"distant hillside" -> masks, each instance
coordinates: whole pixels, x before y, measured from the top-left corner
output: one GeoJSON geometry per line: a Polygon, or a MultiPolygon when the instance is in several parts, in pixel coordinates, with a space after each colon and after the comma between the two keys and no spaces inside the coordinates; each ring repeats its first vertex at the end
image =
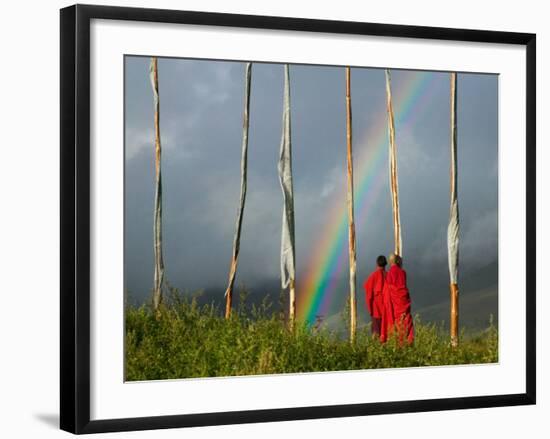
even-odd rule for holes
{"type": "MultiPolygon", "coordinates": [[[[459,281],[460,294],[459,299],[459,322],[461,326],[476,329],[484,328],[488,326],[491,314],[496,325],[498,321],[498,263],[494,262],[472,273],[462,276],[459,281]]],[[[448,285],[442,285],[437,292],[431,293],[433,298],[440,297],[444,299],[434,303],[413,307],[413,313],[419,313],[423,322],[443,322],[448,325],[450,305],[448,285]]]]}
{"type": "MultiPolygon", "coordinates": [[[[448,271],[446,266],[430,274],[426,274],[420,267],[406,266],[409,286],[413,303],[413,308],[420,309],[438,304],[444,300],[448,300],[449,290],[449,282],[448,271]]],[[[495,288],[498,284],[498,262],[495,261],[489,264],[467,272],[461,271],[459,282],[460,291],[461,295],[468,295],[491,287],[495,288]]]]}
{"type": "MultiPolygon", "coordinates": [[[[481,330],[487,328],[490,322],[490,317],[492,314],[494,326],[498,324],[498,288],[494,286],[477,291],[460,294],[459,311],[459,326],[469,332],[481,330]]],[[[422,323],[431,323],[442,324],[448,328],[450,306],[449,299],[436,304],[418,309],[413,308],[413,315],[419,314],[422,323]]],[[[342,332],[346,331],[346,323],[345,316],[341,313],[335,313],[322,320],[322,326],[332,331],[338,332],[342,332]]],[[[359,309],[358,316],[358,328],[368,325],[370,321],[365,312],[359,309]]]]}
{"type": "MultiPolygon", "coordinates": [[[[460,291],[459,316],[461,326],[477,329],[486,328],[491,314],[496,325],[498,318],[498,264],[496,261],[471,272],[462,274],[459,283],[460,291]]],[[[432,275],[423,274],[419,268],[411,264],[406,266],[411,297],[413,314],[419,314],[423,322],[449,323],[449,297],[448,272],[444,269],[438,270],[432,275]]],[[[247,290],[246,301],[247,307],[260,305],[264,300],[270,301],[274,310],[281,310],[280,279],[267,279],[251,286],[235,284],[234,306],[238,306],[240,299],[240,291],[247,290]]],[[[322,318],[323,325],[335,331],[345,331],[346,325],[342,312],[345,307],[348,296],[347,278],[344,274],[340,279],[329,279],[331,283],[339,285],[339,294],[333,295],[331,307],[332,313],[322,318]]],[[[201,291],[199,304],[215,304],[223,311],[225,286],[207,288],[201,291]]],[[[358,327],[366,325],[370,322],[366,309],[362,281],[358,279],[357,291],[358,327]]],[[[141,299],[130,294],[127,298],[129,304],[138,306],[149,298],[141,299]]],[[[287,310],[288,294],[284,294],[282,309],[287,310]]],[[[187,291],[180,292],[188,296],[195,294],[187,291]]]]}
{"type": "MultiPolygon", "coordinates": [[[[465,294],[460,293],[459,302],[459,325],[469,329],[479,329],[486,328],[489,324],[490,316],[492,315],[494,324],[498,324],[498,288],[496,286],[465,294]]],[[[444,322],[445,326],[448,326],[450,306],[449,299],[437,304],[416,310],[415,313],[419,314],[423,322],[444,322]]]]}

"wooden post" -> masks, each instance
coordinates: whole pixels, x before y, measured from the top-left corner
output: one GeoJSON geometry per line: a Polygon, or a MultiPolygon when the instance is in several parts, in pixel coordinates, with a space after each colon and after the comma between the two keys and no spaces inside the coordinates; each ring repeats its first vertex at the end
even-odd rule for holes
{"type": "Polygon", "coordinates": [[[458,284],[454,283],[450,283],[450,296],[451,294],[450,303],[450,328],[451,342],[451,346],[455,348],[459,345],[458,327],[458,322],[459,314],[458,310],[459,308],[458,295],[459,293],[458,288],[458,284]]]}
{"type": "Polygon", "coordinates": [[[243,118],[243,129],[241,151],[241,178],[240,201],[238,209],[233,246],[233,250],[229,274],[228,283],[225,294],[226,301],[225,314],[226,320],[230,317],[232,305],[233,290],[237,267],[240,244],[240,239],[247,189],[247,160],[248,144],[249,122],[250,96],[251,74],[251,63],[247,63],[245,67],[245,94],[243,118]]]}
{"type": "Polygon", "coordinates": [[[454,71],[450,76],[450,87],[451,141],[450,191],[450,213],[447,237],[450,279],[450,338],[452,347],[457,347],[459,342],[459,300],[458,277],[459,255],[459,214],[457,188],[457,75],[454,71]]]}
{"type": "Polygon", "coordinates": [[[231,308],[233,301],[233,288],[232,288],[225,290],[225,318],[228,319],[231,315],[231,308]]]}
{"type": "Polygon", "coordinates": [[[357,323],[356,296],[356,259],[354,213],[353,172],[352,139],[352,120],[351,97],[351,76],[350,67],[346,67],[346,117],[347,147],[347,198],[348,220],[349,273],[350,295],[350,340],[353,344],[355,340],[357,323]]]}
{"type": "Polygon", "coordinates": [[[155,195],[154,208],[153,231],[154,265],[153,308],[157,313],[162,300],[162,288],[164,277],[164,268],[162,246],[162,190],[161,167],[161,150],[160,127],[159,119],[160,119],[159,95],[158,76],[158,62],[156,57],[152,57],[150,64],[150,79],[153,91],[154,103],[154,119],[155,141],[155,195]]]}
{"type": "Polygon", "coordinates": [[[295,280],[293,277],[291,280],[290,278],[289,291],[289,328],[290,330],[294,330],[295,326],[296,304],[295,284],[295,280]]]}
{"type": "Polygon", "coordinates": [[[402,243],[400,217],[399,200],[398,174],[397,171],[397,157],[395,137],[394,115],[393,111],[391,89],[391,77],[389,69],[385,69],[386,85],[386,99],[388,118],[389,146],[389,170],[390,186],[393,216],[394,236],[394,253],[402,257],[402,243]]]}

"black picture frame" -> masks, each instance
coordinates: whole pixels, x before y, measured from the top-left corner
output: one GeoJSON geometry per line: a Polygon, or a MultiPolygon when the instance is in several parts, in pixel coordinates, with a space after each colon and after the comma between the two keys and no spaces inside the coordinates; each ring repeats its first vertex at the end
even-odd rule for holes
{"type": "Polygon", "coordinates": [[[536,322],[535,318],[536,284],[535,280],[536,222],[536,34],[520,33],[306,19],[136,8],[75,5],[60,10],[60,126],[61,137],[60,154],[61,175],[60,192],[61,199],[60,344],[60,428],[77,434],[166,428],[356,416],[536,404],[536,322]],[[90,420],[90,148],[90,23],[91,19],[123,20],[248,28],[412,38],[522,45],[526,47],[526,161],[527,165],[526,224],[526,363],[526,393],[502,395],[291,408],[215,413],[188,414],[120,419],[90,420]]]}

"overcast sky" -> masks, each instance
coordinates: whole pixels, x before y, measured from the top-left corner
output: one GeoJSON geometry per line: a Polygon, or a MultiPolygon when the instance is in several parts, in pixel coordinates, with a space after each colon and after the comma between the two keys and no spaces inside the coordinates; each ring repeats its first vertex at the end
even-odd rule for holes
{"type": "MultiPolygon", "coordinates": [[[[166,279],[173,285],[189,292],[202,288],[224,288],[227,278],[239,195],[244,77],[244,63],[160,58],[158,63],[160,96],[163,184],[163,227],[166,279]]],[[[447,277],[446,234],[449,210],[449,77],[447,73],[392,70],[392,84],[395,112],[404,257],[411,278],[447,277]],[[407,100],[407,84],[421,82],[420,93],[407,100]]],[[[291,110],[298,289],[319,243],[326,237],[330,210],[345,204],[345,75],[342,67],[291,65],[291,110]]],[[[282,196],[276,169],[281,137],[283,69],[281,64],[252,64],[248,188],[236,285],[244,284],[254,293],[260,294],[258,286],[278,279],[282,205],[282,196]]],[[[458,184],[461,226],[460,263],[463,277],[497,260],[497,169],[497,149],[498,77],[494,75],[458,74],[458,184]]],[[[153,97],[148,75],[149,57],[126,57],[125,90],[125,285],[133,297],[148,298],[153,282],[152,228],[154,196],[154,164],[153,97]]],[[[393,249],[387,156],[387,133],[384,127],[383,148],[373,173],[382,184],[364,192],[369,201],[357,224],[358,281],[362,284],[378,254],[387,254],[393,249]]],[[[374,141],[385,119],[384,71],[380,69],[353,68],[352,79],[354,153],[356,173],[369,148],[379,148],[374,141]]],[[[417,299],[422,302],[422,291],[417,291],[417,299]]]]}

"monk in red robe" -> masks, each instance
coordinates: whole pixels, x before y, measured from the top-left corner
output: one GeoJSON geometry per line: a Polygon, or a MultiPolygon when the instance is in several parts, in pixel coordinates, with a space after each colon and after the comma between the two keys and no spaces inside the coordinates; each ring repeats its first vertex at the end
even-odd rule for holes
{"type": "Polygon", "coordinates": [[[395,332],[401,346],[406,340],[410,345],[414,340],[414,333],[413,322],[411,314],[411,302],[409,292],[407,286],[406,272],[402,267],[402,260],[400,256],[392,254],[390,257],[390,268],[387,273],[385,285],[383,293],[384,303],[384,312],[382,320],[381,336],[380,338],[382,342],[386,341],[389,335],[395,332]]]}
{"type": "Polygon", "coordinates": [[[382,295],[384,286],[386,273],[385,270],[387,263],[385,256],[381,255],[376,259],[376,269],[367,279],[364,284],[366,304],[371,318],[371,332],[374,337],[380,337],[381,331],[381,326],[384,309],[383,295],[382,295]]]}

